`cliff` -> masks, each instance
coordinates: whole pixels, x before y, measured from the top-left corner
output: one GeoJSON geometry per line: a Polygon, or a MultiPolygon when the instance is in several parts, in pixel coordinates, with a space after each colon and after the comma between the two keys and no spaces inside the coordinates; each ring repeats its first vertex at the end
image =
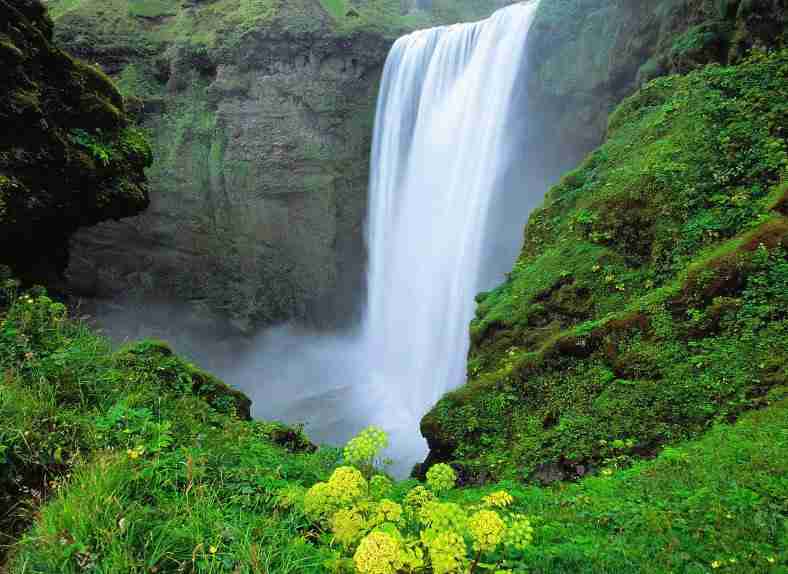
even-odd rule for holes
{"type": "Polygon", "coordinates": [[[501,2],[432,2],[428,11],[389,0],[338,2],[259,0],[221,0],[201,2],[102,0],[51,1],[58,39],[76,54],[102,65],[134,101],[145,126],[154,133],[155,163],[149,173],[154,194],[150,210],[140,217],[81,233],[75,243],[74,262],[69,271],[72,282],[89,295],[145,294],[170,297],[232,318],[242,329],[294,317],[334,322],[350,319],[363,295],[364,231],[369,154],[377,86],[388,49],[395,36],[415,27],[483,16],[501,2]]]}
{"type": "Polygon", "coordinates": [[[149,202],[143,169],[151,163],[150,149],[144,134],[131,125],[120,94],[109,79],[98,69],[72,57],[57,47],[52,40],[52,24],[42,4],[35,0],[14,1],[2,0],[0,4],[0,82],[3,87],[0,97],[0,263],[10,266],[17,275],[28,281],[58,285],[68,262],[68,241],[78,228],[107,220],[132,216],[144,210],[149,202]]]}
{"type": "Polygon", "coordinates": [[[550,155],[556,156],[560,173],[573,168],[604,139],[609,115],[620,101],[649,80],[662,75],[688,72],[712,62],[735,64],[753,47],[785,44],[787,18],[785,4],[779,0],[589,0],[542,0],[529,39],[530,68],[529,85],[534,111],[542,123],[542,130],[549,135],[544,144],[551,148],[550,155]]]}

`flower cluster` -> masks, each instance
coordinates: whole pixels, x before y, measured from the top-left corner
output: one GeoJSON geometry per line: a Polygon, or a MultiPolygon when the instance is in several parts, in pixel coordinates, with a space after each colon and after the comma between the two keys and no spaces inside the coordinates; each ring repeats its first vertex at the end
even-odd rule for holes
{"type": "Polygon", "coordinates": [[[484,497],[483,500],[486,506],[498,508],[505,508],[513,503],[513,497],[505,491],[496,491],[484,497]]]}
{"type": "Polygon", "coordinates": [[[304,496],[304,511],[307,516],[318,521],[326,519],[343,506],[351,505],[365,496],[368,489],[367,481],[359,471],[351,467],[339,467],[333,473],[328,482],[320,482],[311,487],[304,496]]]}
{"type": "Polygon", "coordinates": [[[438,531],[452,530],[461,531],[465,528],[467,521],[467,516],[464,510],[458,504],[454,503],[429,502],[423,506],[420,512],[420,521],[426,527],[438,531]]]}
{"type": "Polygon", "coordinates": [[[426,475],[427,482],[432,491],[438,494],[451,490],[455,485],[457,477],[455,472],[449,465],[441,463],[433,466],[429,469],[426,475]]]}
{"type": "Polygon", "coordinates": [[[344,449],[344,458],[349,464],[365,466],[371,466],[374,460],[380,453],[384,449],[388,446],[388,438],[385,432],[381,429],[371,425],[348,442],[344,449]]]}
{"type": "MultiPolygon", "coordinates": [[[[359,574],[388,574],[421,572],[425,574],[480,574],[480,569],[501,574],[510,574],[512,551],[522,551],[532,543],[534,531],[527,516],[510,512],[515,499],[503,489],[490,493],[478,504],[466,505],[447,501],[442,495],[454,487],[457,480],[456,472],[446,464],[435,465],[427,471],[427,486],[416,486],[402,495],[389,478],[375,473],[374,458],[385,445],[385,434],[372,426],[351,442],[345,450],[345,460],[356,461],[358,468],[347,466],[337,468],[326,482],[317,483],[304,493],[302,506],[305,513],[323,533],[330,533],[330,543],[335,545],[332,561],[325,563],[335,572],[345,572],[351,563],[359,574]]],[[[279,493],[278,504],[281,508],[300,507],[291,501],[297,490],[279,493]]],[[[329,537],[321,536],[317,540],[328,542],[329,537]]]]}
{"type": "Polygon", "coordinates": [[[331,518],[331,529],[336,540],[341,544],[345,546],[350,546],[359,539],[362,535],[366,525],[364,518],[356,507],[351,509],[341,509],[334,514],[331,518]]]}
{"type": "Polygon", "coordinates": [[[402,556],[402,549],[399,540],[394,536],[384,532],[376,531],[365,537],[358,546],[353,558],[357,571],[362,574],[395,574],[403,565],[402,556]]]}
{"type": "Polygon", "coordinates": [[[424,505],[435,500],[434,495],[423,486],[420,485],[413,488],[405,495],[404,500],[405,506],[412,511],[420,511],[424,505]]]}
{"type": "Polygon", "coordinates": [[[467,550],[465,541],[460,535],[452,531],[446,531],[432,538],[425,542],[428,550],[433,572],[436,574],[447,574],[462,571],[464,566],[467,561],[467,550]]]}
{"type": "Polygon", "coordinates": [[[388,499],[383,499],[375,505],[375,511],[372,520],[373,524],[381,524],[386,522],[395,523],[393,524],[399,523],[403,515],[403,510],[401,505],[388,499]]]}
{"type": "Polygon", "coordinates": [[[489,551],[494,549],[502,542],[506,529],[506,525],[497,512],[490,510],[482,510],[475,513],[468,522],[468,528],[474,540],[474,548],[478,551],[489,551]]]}

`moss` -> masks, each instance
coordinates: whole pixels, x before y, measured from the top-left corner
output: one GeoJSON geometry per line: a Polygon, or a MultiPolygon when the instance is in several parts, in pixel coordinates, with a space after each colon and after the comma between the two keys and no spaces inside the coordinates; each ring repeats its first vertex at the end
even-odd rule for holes
{"type": "Polygon", "coordinates": [[[711,66],[683,77],[659,78],[622,103],[611,117],[607,142],[549,192],[544,205],[533,213],[527,225],[522,253],[505,284],[481,296],[471,330],[468,384],[445,397],[425,418],[422,429],[431,446],[431,461],[450,461],[462,468],[469,480],[492,476],[533,477],[542,468],[557,464],[568,478],[602,463],[609,454],[601,445],[619,440],[633,443],[622,455],[626,460],[651,455],[664,445],[702,433],[715,420],[733,420],[744,410],[761,407],[769,389],[785,384],[784,370],[766,367],[776,355],[785,361],[787,300],[782,292],[788,280],[788,223],[782,210],[788,154],[779,134],[788,121],[781,103],[788,97],[788,52],[758,53],[736,67],[711,66]]]}
{"type": "Polygon", "coordinates": [[[0,102],[0,172],[10,175],[13,185],[5,185],[2,195],[4,227],[0,232],[1,262],[9,265],[27,281],[51,283],[58,281],[67,261],[67,239],[79,227],[107,219],[134,215],[148,206],[144,169],[152,160],[140,135],[131,137],[121,95],[110,79],[98,69],[73,58],[50,43],[52,24],[43,5],[36,0],[14,5],[2,0],[0,4],[0,34],[6,43],[11,43],[25,56],[13,65],[3,66],[6,90],[0,102]],[[29,250],[25,255],[9,247],[23,241],[29,250]]]}
{"type": "Polygon", "coordinates": [[[172,3],[167,0],[130,0],[128,9],[130,15],[138,17],[149,18],[159,18],[167,16],[173,16],[177,14],[178,10],[172,3]]]}
{"type": "Polygon", "coordinates": [[[177,357],[166,342],[154,340],[146,340],[131,345],[119,351],[115,358],[117,365],[130,374],[129,382],[136,384],[145,384],[153,377],[163,388],[200,397],[221,412],[236,415],[244,420],[251,420],[250,410],[251,400],[239,391],[230,387],[212,375],[177,357]]]}

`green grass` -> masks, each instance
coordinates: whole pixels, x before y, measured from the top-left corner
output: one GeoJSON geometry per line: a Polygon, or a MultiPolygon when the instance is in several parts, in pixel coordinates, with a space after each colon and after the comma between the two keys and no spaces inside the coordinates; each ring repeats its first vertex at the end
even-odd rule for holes
{"type": "Polygon", "coordinates": [[[15,299],[0,320],[0,441],[0,556],[33,520],[41,502],[53,499],[28,540],[12,550],[17,572],[79,572],[90,562],[104,572],[147,572],[157,564],[168,570],[198,561],[202,572],[224,571],[220,565],[227,555],[242,556],[265,571],[310,572],[320,561],[320,551],[299,542],[298,519],[278,516],[274,500],[280,487],[294,483],[308,484],[325,477],[336,459],[335,450],[315,452],[299,433],[276,424],[247,421],[249,402],[244,396],[174,355],[163,343],[148,340],[113,352],[107,342],[82,324],[66,319],[63,307],[42,295],[15,299]],[[211,554],[210,545],[221,549],[211,554]]]}
{"type": "Polygon", "coordinates": [[[155,18],[166,16],[174,16],[179,12],[176,4],[170,0],[129,0],[129,14],[136,17],[155,18]]]}
{"type": "MultiPolygon", "coordinates": [[[[170,352],[164,343],[147,341],[113,352],[107,342],[80,323],[66,319],[63,308],[42,295],[12,300],[0,319],[0,364],[5,374],[0,387],[0,547],[8,551],[8,574],[193,572],[198,573],[325,573],[336,555],[331,535],[309,520],[288,495],[327,478],[340,459],[334,449],[314,450],[299,432],[273,423],[252,422],[238,416],[247,408],[244,398],[170,352]]],[[[770,393],[766,408],[745,415],[735,424],[718,424],[702,438],[666,449],[654,460],[638,463],[625,470],[608,469],[579,483],[542,488],[509,482],[457,489],[443,497],[469,508],[488,493],[504,488],[516,498],[512,510],[527,514],[535,530],[533,543],[523,551],[490,554],[488,560],[502,561],[516,572],[545,573],[782,572],[788,565],[784,554],[788,500],[788,436],[785,425],[788,403],[785,391],[770,393]]],[[[397,483],[389,496],[399,503],[416,481],[397,483]]]]}
{"type": "Polygon", "coordinates": [[[665,450],[656,460],[637,463],[632,468],[552,488],[526,487],[511,482],[480,489],[463,489],[455,495],[466,506],[478,501],[483,495],[504,486],[516,499],[516,509],[531,516],[536,529],[534,541],[521,561],[528,572],[550,574],[630,572],[634,573],[683,572],[772,573],[785,572],[788,565],[786,553],[788,496],[788,451],[788,402],[783,397],[767,409],[748,414],[735,425],[718,425],[701,439],[665,450]]]}
{"type": "Polygon", "coordinates": [[[341,19],[346,15],[347,11],[347,6],[345,0],[319,0],[324,9],[336,19],[341,19]]]}

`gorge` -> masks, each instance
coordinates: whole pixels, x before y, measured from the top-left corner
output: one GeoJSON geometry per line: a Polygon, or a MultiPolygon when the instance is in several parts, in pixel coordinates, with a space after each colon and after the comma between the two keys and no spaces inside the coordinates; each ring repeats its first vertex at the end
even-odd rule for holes
{"type": "Polygon", "coordinates": [[[784,0],[44,0],[0,0],[0,573],[423,574],[782,572],[785,568],[788,381],[788,15],[784,0]]]}

